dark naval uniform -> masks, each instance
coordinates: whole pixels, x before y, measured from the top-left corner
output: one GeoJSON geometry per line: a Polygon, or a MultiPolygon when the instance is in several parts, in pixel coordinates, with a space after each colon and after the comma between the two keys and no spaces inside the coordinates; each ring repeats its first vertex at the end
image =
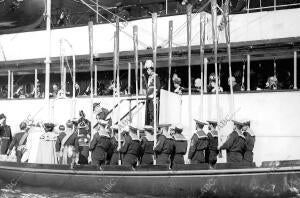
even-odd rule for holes
{"type": "Polygon", "coordinates": [[[227,152],[227,162],[230,163],[241,162],[243,161],[243,157],[245,150],[246,145],[245,138],[243,135],[235,131],[233,131],[229,136],[225,143],[220,147],[220,151],[221,150],[225,149],[227,152]]]}
{"type": "Polygon", "coordinates": [[[174,140],[170,138],[167,138],[165,135],[161,134],[159,134],[157,140],[157,144],[154,149],[155,152],[157,156],[157,159],[156,164],[158,165],[171,164],[171,156],[174,152],[174,140]]]}
{"type": "Polygon", "coordinates": [[[28,133],[26,132],[20,132],[16,134],[15,135],[12,141],[9,146],[8,150],[10,151],[14,148],[12,147],[16,147],[16,155],[18,164],[20,161],[21,163],[21,159],[25,150],[24,146],[26,145],[28,133]],[[21,141],[22,139],[22,143],[21,141]]]}
{"type": "Polygon", "coordinates": [[[218,132],[216,130],[212,130],[207,134],[208,138],[208,145],[206,155],[206,162],[212,165],[216,164],[217,160],[218,150],[218,132]]]}
{"type": "Polygon", "coordinates": [[[82,117],[78,120],[78,132],[79,150],[79,159],[78,163],[81,164],[88,164],[89,150],[89,145],[91,134],[91,122],[86,119],[82,117]],[[80,127],[83,126],[82,128],[80,127]]]}
{"type": "Polygon", "coordinates": [[[251,136],[248,132],[244,132],[245,140],[246,144],[245,148],[245,152],[243,158],[244,162],[247,162],[252,163],[253,161],[253,150],[255,142],[255,136],[251,136]]]}
{"type": "Polygon", "coordinates": [[[181,134],[176,133],[173,135],[175,147],[174,152],[173,164],[184,164],[184,157],[182,157],[186,154],[187,150],[187,141],[185,137],[181,134]]]}
{"type": "Polygon", "coordinates": [[[0,126],[0,137],[1,141],[0,144],[1,142],[0,154],[5,155],[7,152],[9,147],[12,140],[12,135],[10,126],[6,125],[2,126],[0,126]]]}
{"type": "Polygon", "coordinates": [[[203,130],[198,130],[192,137],[188,155],[188,160],[189,158],[191,160],[191,164],[205,163],[205,155],[204,153],[207,148],[208,144],[208,140],[207,136],[204,132],[203,130]]]}
{"type": "MultiPolygon", "coordinates": [[[[57,138],[55,148],[56,146],[56,152],[58,152],[62,150],[62,147],[68,149],[66,148],[71,146],[74,147],[74,151],[72,156],[67,156],[67,160],[66,162],[67,164],[71,164],[75,153],[78,153],[79,149],[79,145],[78,141],[77,134],[73,132],[69,137],[67,140],[64,140],[65,136],[66,138],[66,134],[65,132],[61,132],[57,138]],[[64,141],[65,141],[64,144],[63,141],[64,141]],[[62,142],[63,144],[62,146],[62,142]]],[[[64,157],[63,155],[60,163],[62,164],[63,162],[63,157],[64,157]]],[[[64,151],[63,154],[64,156],[64,151]]]]}
{"type": "Polygon", "coordinates": [[[92,153],[91,155],[92,159],[92,165],[96,165],[98,166],[104,164],[105,164],[108,152],[111,147],[111,141],[109,136],[107,136],[100,134],[97,131],[94,136],[90,144],[90,149],[92,153]]]}
{"type": "Polygon", "coordinates": [[[118,165],[119,156],[119,152],[117,150],[118,146],[118,142],[115,136],[110,139],[111,143],[111,147],[109,152],[111,152],[110,163],[110,165],[118,165]]]}
{"type": "Polygon", "coordinates": [[[146,104],[146,124],[149,125],[153,125],[154,117],[153,113],[154,109],[153,103],[154,95],[154,94],[156,94],[158,98],[158,96],[160,87],[160,81],[159,76],[155,73],[154,73],[148,77],[147,89],[146,104]],[[156,93],[155,93],[154,92],[154,76],[156,76],[156,93]]]}
{"type": "Polygon", "coordinates": [[[141,142],[141,147],[142,151],[141,162],[142,165],[146,165],[153,164],[153,157],[154,153],[153,149],[154,145],[154,141],[152,137],[152,139],[148,137],[148,139],[145,135],[145,137],[142,137],[141,142]]]}
{"type": "Polygon", "coordinates": [[[124,143],[121,148],[120,151],[123,155],[123,165],[130,165],[135,167],[137,163],[137,160],[139,156],[141,148],[140,147],[140,141],[137,139],[133,139],[130,135],[126,135],[124,138],[124,143]]]}

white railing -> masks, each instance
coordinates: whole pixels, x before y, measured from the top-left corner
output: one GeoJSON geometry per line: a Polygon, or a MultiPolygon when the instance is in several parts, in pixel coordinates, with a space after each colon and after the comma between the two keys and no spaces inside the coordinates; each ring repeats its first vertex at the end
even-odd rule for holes
{"type": "Polygon", "coordinates": [[[260,6],[256,8],[250,8],[250,4],[251,0],[247,0],[247,6],[246,11],[248,12],[260,10],[260,11],[274,9],[272,10],[277,10],[279,8],[295,7],[299,6],[300,8],[300,3],[295,3],[280,5],[278,5],[277,0],[273,0],[273,2],[274,2],[272,6],[262,6],[262,0],[259,0],[259,4],[260,6]]]}

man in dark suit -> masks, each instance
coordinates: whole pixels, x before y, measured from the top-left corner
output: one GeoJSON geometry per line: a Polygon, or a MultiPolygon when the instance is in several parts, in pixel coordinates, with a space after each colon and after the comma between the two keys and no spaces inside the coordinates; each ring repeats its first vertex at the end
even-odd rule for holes
{"type": "Polygon", "coordinates": [[[19,126],[20,128],[20,132],[15,134],[14,138],[13,139],[9,146],[7,153],[7,155],[10,155],[11,152],[14,147],[16,147],[16,152],[17,162],[20,163],[23,155],[26,150],[26,147],[25,147],[27,140],[28,135],[27,124],[25,122],[21,122],[19,126]]]}
{"type": "Polygon", "coordinates": [[[9,146],[12,140],[12,135],[10,125],[9,127],[6,123],[6,116],[4,114],[0,114],[0,138],[1,142],[0,143],[1,145],[0,150],[0,154],[5,155],[7,152],[9,146]]]}

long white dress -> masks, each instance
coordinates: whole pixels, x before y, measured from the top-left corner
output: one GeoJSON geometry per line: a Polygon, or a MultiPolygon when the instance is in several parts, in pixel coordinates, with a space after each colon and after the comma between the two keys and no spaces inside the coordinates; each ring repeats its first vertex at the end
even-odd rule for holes
{"type": "Polygon", "coordinates": [[[57,138],[57,134],[54,132],[45,132],[40,138],[40,140],[38,146],[38,151],[36,159],[36,163],[43,164],[58,164],[58,159],[57,159],[55,146],[57,138]]]}
{"type": "Polygon", "coordinates": [[[38,156],[40,137],[44,134],[44,130],[40,127],[31,127],[29,130],[29,134],[27,138],[26,147],[26,151],[23,155],[21,160],[22,162],[26,162],[28,159],[28,163],[37,163],[37,154],[38,156]]]}

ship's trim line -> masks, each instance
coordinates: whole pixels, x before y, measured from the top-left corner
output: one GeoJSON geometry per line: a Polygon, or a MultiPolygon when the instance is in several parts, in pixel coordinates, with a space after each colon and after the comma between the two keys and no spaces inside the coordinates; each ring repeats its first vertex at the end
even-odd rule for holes
{"type": "Polygon", "coordinates": [[[281,167],[259,168],[233,169],[211,170],[193,170],[171,171],[173,170],[165,171],[99,171],[88,171],[66,170],[44,169],[30,168],[14,167],[0,166],[0,170],[1,169],[9,171],[26,172],[36,173],[61,174],[89,175],[106,176],[110,175],[125,176],[174,176],[187,175],[192,176],[190,175],[200,176],[211,175],[209,176],[219,175],[242,174],[240,175],[251,174],[256,174],[261,173],[266,174],[270,173],[274,174],[282,172],[293,172],[300,171],[300,166],[286,167],[281,167]]]}

